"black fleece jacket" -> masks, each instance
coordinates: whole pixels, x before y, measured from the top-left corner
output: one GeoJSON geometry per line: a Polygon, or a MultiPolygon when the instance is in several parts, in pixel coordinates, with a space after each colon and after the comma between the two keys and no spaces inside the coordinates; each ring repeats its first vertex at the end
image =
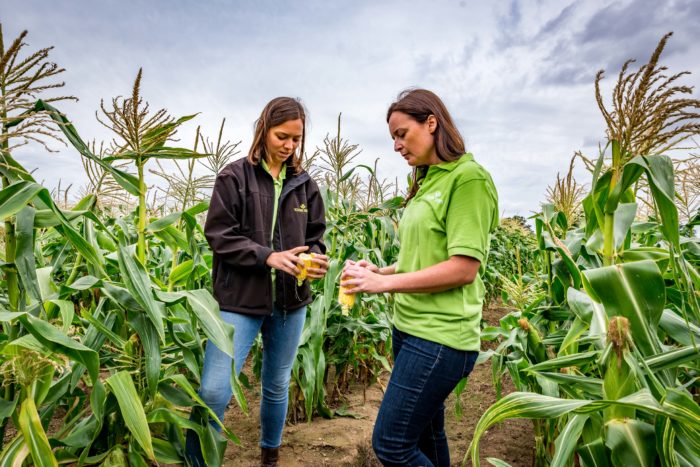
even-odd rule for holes
{"type": "MultiPolygon", "coordinates": [[[[229,164],[218,174],[212,195],[204,231],[213,253],[213,291],[221,310],[256,315],[269,315],[272,311],[272,289],[271,270],[265,263],[271,252],[285,250],[304,245],[309,246],[309,252],[326,253],[323,238],[325,227],[324,205],[318,186],[305,171],[297,174],[288,166],[280,198],[274,234],[271,239],[274,196],[274,186],[272,176],[260,166],[251,164],[245,157],[229,164]]],[[[297,286],[295,277],[281,271],[276,272],[276,305],[285,310],[293,310],[311,302],[310,288],[306,280],[301,287],[297,286]]]]}

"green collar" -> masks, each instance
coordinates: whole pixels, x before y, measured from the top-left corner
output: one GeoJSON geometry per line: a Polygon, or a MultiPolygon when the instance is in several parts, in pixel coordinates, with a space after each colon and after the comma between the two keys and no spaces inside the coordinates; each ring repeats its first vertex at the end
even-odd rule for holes
{"type": "Polygon", "coordinates": [[[448,162],[444,162],[437,164],[429,166],[429,171],[440,170],[445,170],[450,172],[459,165],[463,163],[469,162],[474,160],[472,153],[466,153],[458,159],[453,161],[448,162]]]}
{"type": "MultiPolygon", "coordinates": [[[[277,179],[276,180],[273,176],[273,180],[283,181],[286,177],[286,163],[282,165],[282,166],[277,179]]],[[[261,165],[266,172],[268,172],[272,177],[269,167],[264,158],[261,158],[261,165]]]]}

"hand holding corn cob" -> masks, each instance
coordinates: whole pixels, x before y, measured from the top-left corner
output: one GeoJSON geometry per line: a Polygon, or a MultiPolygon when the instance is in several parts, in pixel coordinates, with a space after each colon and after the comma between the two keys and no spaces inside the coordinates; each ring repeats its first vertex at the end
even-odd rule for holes
{"type": "Polygon", "coordinates": [[[308,270],[312,265],[312,260],[316,253],[305,254],[307,253],[301,253],[298,258],[303,261],[303,265],[297,266],[300,271],[296,276],[297,280],[297,286],[301,286],[308,275],[308,270]]]}
{"type": "Polygon", "coordinates": [[[299,274],[296,274],[297,284],[300,287],[305,279],[319,279],[325,276],[328,266],[328,259],[326,255],[311,253],[310,254],[302,253],[298,257],[304,265],[300,264],[296,267],[299,269],[299,274]]]}

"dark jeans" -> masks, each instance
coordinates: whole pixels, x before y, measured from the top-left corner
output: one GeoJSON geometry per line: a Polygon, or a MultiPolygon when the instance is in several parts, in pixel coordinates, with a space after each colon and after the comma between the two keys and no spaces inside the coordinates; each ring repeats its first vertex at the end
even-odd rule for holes
{"type": "Polygon", "coordinates": [[[384,466],[450,466],[450,458],[447,440],[444,429],[444,401],[460,380],[471,372],[478,356],[478,351],[462,351],[404,333],[394,328],[393,337],[394,368],[375,423],[372,440],[373,450],[384,466]]]}

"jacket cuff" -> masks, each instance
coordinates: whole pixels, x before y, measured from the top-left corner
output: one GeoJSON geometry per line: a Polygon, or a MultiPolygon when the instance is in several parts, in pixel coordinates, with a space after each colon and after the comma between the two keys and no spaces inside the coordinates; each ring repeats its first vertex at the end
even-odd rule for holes
{"type": "Polygon", "coordinates": [[[256,266],[260,268],[267,268],[266,262],[268,258],[274,251],[273,249],[264,246],[260,246],[257,250],[256,266]]]}

